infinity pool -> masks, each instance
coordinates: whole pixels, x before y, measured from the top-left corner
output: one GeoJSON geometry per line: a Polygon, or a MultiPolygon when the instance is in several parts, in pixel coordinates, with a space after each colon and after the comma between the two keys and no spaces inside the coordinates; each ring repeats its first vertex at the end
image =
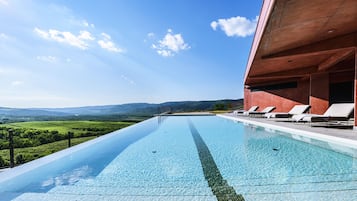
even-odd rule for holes
{"type": "Polygon", "coordinates": [[[325,200],[348,201],[357,200],[357,159],[349,156],[303,142],[294,140],[279,132],[240,123],[214,116],[172,116],[168,117],[156,117],[96,139],[23,165],[7,171],[0,173],[0,201],[40,201],[45,200],[58,201],[83,200],[87,201],[148,200],[244,200],[248,201],[325,200]]]}

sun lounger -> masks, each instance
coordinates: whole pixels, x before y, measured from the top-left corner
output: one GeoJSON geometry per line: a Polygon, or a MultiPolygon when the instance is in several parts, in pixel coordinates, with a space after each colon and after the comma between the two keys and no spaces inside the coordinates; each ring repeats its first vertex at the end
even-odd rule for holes
{"type": "Polygon", "coordinates": [[[243,114],[255,117],[262,116],[267,113],[272,112],[275,108],[275,106],[270,106],[265,108],[261,111],[258,111],[246,112],[243,114]]]}
{"type": "Polygon", "coordinates": [[[344,121],[348,120],[354,110],[354,103],[335,103],[330,106],[323,115],[311,114],[305,114],[293,115],[292,117],[293,121],[300,122],[318,122],[339,121],[344,121]]]}
{"type": "Polygon", "coordinates": [[[265,117],[270,118],[289,118],[293,116],[294,115],[302,114],[307,112],[310,108],[312,106],[308,105],[295,105],[290,111],[286,113],[280,112],[272,112],[264,114],[265,117]]]}
{"type": "Polygon", "coordinates": [[[237,110],[233,111],[233,114],[239,115],[237,114],[243,114],[245,112],[251,112],[255,111],[260,107],[258,106],[252,106],[249,110],[245,111],[246,110],[237,110]]]}

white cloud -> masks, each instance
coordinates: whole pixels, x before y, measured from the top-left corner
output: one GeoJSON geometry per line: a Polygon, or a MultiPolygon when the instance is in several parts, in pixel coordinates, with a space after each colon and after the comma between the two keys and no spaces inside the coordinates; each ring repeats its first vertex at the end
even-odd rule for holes
{"type": "Polygon", "coordinates": [[[226,19],[220,19],[216,21],[211,22],[211,26],[213,30],[217,30],[218,26],[222,31],[224,31],[226,35],[230,37],[234,36],[241,37],[245,37],[254,34],[256,27],[258,19],[258,15],[254,20],[250,20],[244,17],[238,16],[226,19]]]}
{"type": "Polygon", "coordinates": [[[157,44],[152,44],[152,48],[155,49],[158,54],[165,57],[172,56],[181,51],[184,50],[190,49],[190,46],[186,43],[185,42],[181,34],[174,34],[171,29],[168,29],[168,30],[165,36],[162,40],[159,40],[157,44]]]}
{"type": "Polygon", "coordinates": [[[90,23],[92,24],[88,23],[85,19],[84,21],[83,19],[82,24],[84,27],[88,27],[95,28],[94,24],[90,23]]]}
{"type": "Polygon", "coordinates": [[[23,84],[25,82],[17,80],[10,83],[12,84],[10,85],[14,86],[18,86],[23,84]]]}
{"type": "Polygon", "coordinates": [[[86,31],[80,31],[80,35],[78,37],[79,39],[88,40],[95,40],[95,39],[91,34],[90,32],[86,31]]]}
{"type": "Polygon", "coordinates": [[[148,39],[149,38],[152,38],[156,35],[152,32],[151,32],[147,34],[148,39]]]}
{"type": "Polygon", "coordinates": [[[116,46],[114,42],[112,42],[111,37],[111,36],[105,33],[101,33],[102,39],[103,40],[98,40],[98,43],[100,47],[109,51],[114,52],[124,52],[124,50],[117,47],[116,46]]]}
{"type": "Polygon", "coordinates": [[[9,107],[21,107],[25,108],[32,107],[64,107],[69,105],[67,104],[73,103],[73,100],[69,98],[61,96],[56,95],[52,95],[49,93],[41,93],[33,91],[27,93],[26,92],[19,94],[3,94],[5,93],[0,94],[1,105],[5,105],[9,107]]]}
{"type": "Polygon", "coordinates": [[[88,40],[89,41],[95,40],[95,39],[91,34],[90,32],[86,31],[80,31],[80,34],[77,36],[73,34],[70,32],[63,32],[53,29],[49,29],[48,31],[42,30],[36,27],[34,30],[35,34],[36,33],[41,37],[45,39],[50,40],[56,41],[60,43],[63,43],[71,45],[84,50],[89,48],[88,40]]]}
{"type": "Polygon", "coordinates": [[[214,22],[211,22],[211,26],[215,31],[217,29],[218,23],[216,21],[212,21],[214,22]]]}
{"type": "Polygon", "coordinates": [[[5,40],[9,39],[9,36],[3,33],[0,33],[0,39],[5,39],[5,40]]]}
{"type": "Polygon", "coordinates": [[[101,33],[101,35],[105,38],[103,39],[110,40],[111,40],[111,36],[110,35],[105,33],[101,33]]]}
{"type": "Polygon", "coordinates": [[[37,56],[36,59],[42,61],[51,63],[55,63],[57,60],[57,58],[53,56],[37,56]]]}
{"type": "Polygon", "coordinates": [[[135,84],[135,82],[129,78],[123,75],[121,75],[121,78],[129,83],[133,85],[135,84]]]}
{"type": "Polygon", "coordinates": [[[85,20],[83,22],[83,26],[88,27],[89,27],[89,23],[85,20]]]}
{"type": "Polygon", "coordinates": [[[152,40],[150,41],[154,40],[155,36],[156,35],[152,32],[150,32],[149,34],[148,32],[146,39],[144,39],[145,44],[147,42],[149,41],[147,40],[152,40]]]}
{"type": "Polygon", "coordinates": [[[7,5],[8,5],[8,1],[6,0],[0,0],[0,4],[7,5]]]}
{"type": "MultiPolygon", "coordinates": [[[[88,31],[83,30],[79,32],[79,35],[74,35],[73,33],[69,32],[63,32],[53,29],[49,29],[48,31],[40,29],[36,27],[35,29],[34,27],[34,32],[41,37],[47,40],[50,40],[71,45],[79,48],[85,50],[89,48],[90,42],[96,40],[96,38],[88,31]]],[[[124,52],[124,50],[120,48],[118,48],[114,42],[112,40],[110,35],[106,33],[101,33],[101,39],[97,41],[98,45],[102,48],[112,52],[124,52]]]]}
{"type": "Polygon", "coordinates": [[[37,26],[34,30],[34,32],[43,38],[48,39],[50,39],[49,34],[48,32],[47,34],[47,32],[37,28],[37,26]]]}
{"type": "Polygon", "coordinates": [[[13,77],[26,76],[24,77],[31,75],[31,72],[26,69],[22,69],[16,66],[1,66],[0,64],[0,76],[6,76],[8,78],[13,77]]]}

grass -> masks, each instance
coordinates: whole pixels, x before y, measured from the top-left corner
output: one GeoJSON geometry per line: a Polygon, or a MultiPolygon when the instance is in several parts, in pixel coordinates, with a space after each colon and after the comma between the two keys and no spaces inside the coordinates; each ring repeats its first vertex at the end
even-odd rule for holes
{"type": "Polygon", "coordinates": [[[209,112],[216,114],[220,114],[232,112],[232,110],[214,110],[209,112]]]}
{"type": "Polygon", "coordinates": [[[32,122],[25,122],[15,123],[3,124],[2,126],[13,128],[22,128],[29,129],[44,130],[53,131],[57,130],[59,133],[66,134],[69,132],[73,132],[75,137],[85,133],[91,129],[95,130],[95,129],[99,130],[108,131],[110,132],[134,124],[131,122],[123,122],[101,121],[34,121],[32,122]]]}
{"type": "MultiPolygon", "coordinates": [[[[62,140],[55,142],[46,144],[35,147],[22,148],[18,148],[14,150],[14,154],[15,156],[21,154],[24,158],[25,162],[26,162],[45,156],[64,149],[68,147],[68,141],[66,140],[62,140]]],[[[71,139],[71,145],[73,146],[95,138],[95,136],[89,136],[91,137],[87,137],[77,138],[71,139]]],[[[9,150],[0,150],[0,155],[5,161],[5,163],[9,164],[10,159],[9,158],[9,150]]]]}
{"type": "MultiPolygon", "coordinates": [[[[30,131],[36,133],[35,131],[46,131],[48,135],[43,135],[43,133],[38,134],[51,139],[51,131],[58,131],[59,135],[66,136],[68,132],[72,132],[74,137],[71,140],[71,144],[74,145],[81,143],[94,138],[134,124],[136,122],[125,122],[103,121],[34,121],[32,122],[24,122],[4,124],[0,125],[3,127],[16,129],[22,132],[17,135],[18,138],[32,142],[36,136],[31,138],[25,135],[20,134],[25,133],[30,131]]],[[[47,144],[40,143],[42,145],[36,144],[30,145],[30,147],[20,148],[15,148],[14,154],[15,158],[15,163],[19,164],[33,160],[50,154],[61,150],[67,148],[68,144],[68,140],[61,138],[56,141],[46,142],[47,144]]],[[[0,150],[0,154],[1,158],[5,161],[5,166],[9,165],[9,149],[0,150]]],[[[8,143],[7,138],[3,138],[1,143],[8,143]]]]}

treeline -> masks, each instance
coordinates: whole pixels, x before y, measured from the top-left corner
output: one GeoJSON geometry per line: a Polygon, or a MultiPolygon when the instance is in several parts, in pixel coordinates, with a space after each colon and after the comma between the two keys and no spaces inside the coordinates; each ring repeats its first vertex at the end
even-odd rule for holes
{"type": "MultiPolygon", "coordinates": [[[[19,165],[24,163],[27,162],[28,162],[37,158],[38,158],[38,155],[33,155],[33,156],[26,154],[17,154],[14,159],[15,165],[19,165]]],[[[3,168],[10,167],[10,162],[3,159],[1,155],[0,158],[0,168],[3,168]]]]}
{"type": "Polygon", "coordinates": [[[13,123],[18,122],[39,121],[106,121],[129,122],[136,123],[147,119],[153,117],[153,115],[138,114],[136,115],[84,115],[78,116],[74,115],[68,116],[16,116],[7,115],[7,116],[0,119],[0,125],[3,124],[13,123]]]}
{"type": "Polygon", "coordinates": [[[134,124],[136,122],[98,121],[85,121],[47,121],[25,122],[6,124],[0,124],[0,168],[9,167],[10,162],[9,149],[9,132],[12,133],[13,144],[15,153],[14,163],[17,165],[42,157],[66,148],[68,147],[68,136],[71,136],[71,145],[75,145],[97,137],[134,124]]]}
{"type": "MultiPolygon", "coordinates": [[[[14,158],[14,165],[16,166],[45,156],[53,153],[59,151],[68,147],[68,141],[66,140],[60,140],[62,141],[58,141],[34,147],[22,148],[15,149],[14,158]]],[[[10,161],[9,150],[5,149],[6,150],[0,150],[0,169],[3,168],[10,167],[10,161]]],[[[79,138],[73,138],[71,141],[71,145],[73,146],[91,139],[96,138],[94,137],[83,137],[79,138]]]]}

